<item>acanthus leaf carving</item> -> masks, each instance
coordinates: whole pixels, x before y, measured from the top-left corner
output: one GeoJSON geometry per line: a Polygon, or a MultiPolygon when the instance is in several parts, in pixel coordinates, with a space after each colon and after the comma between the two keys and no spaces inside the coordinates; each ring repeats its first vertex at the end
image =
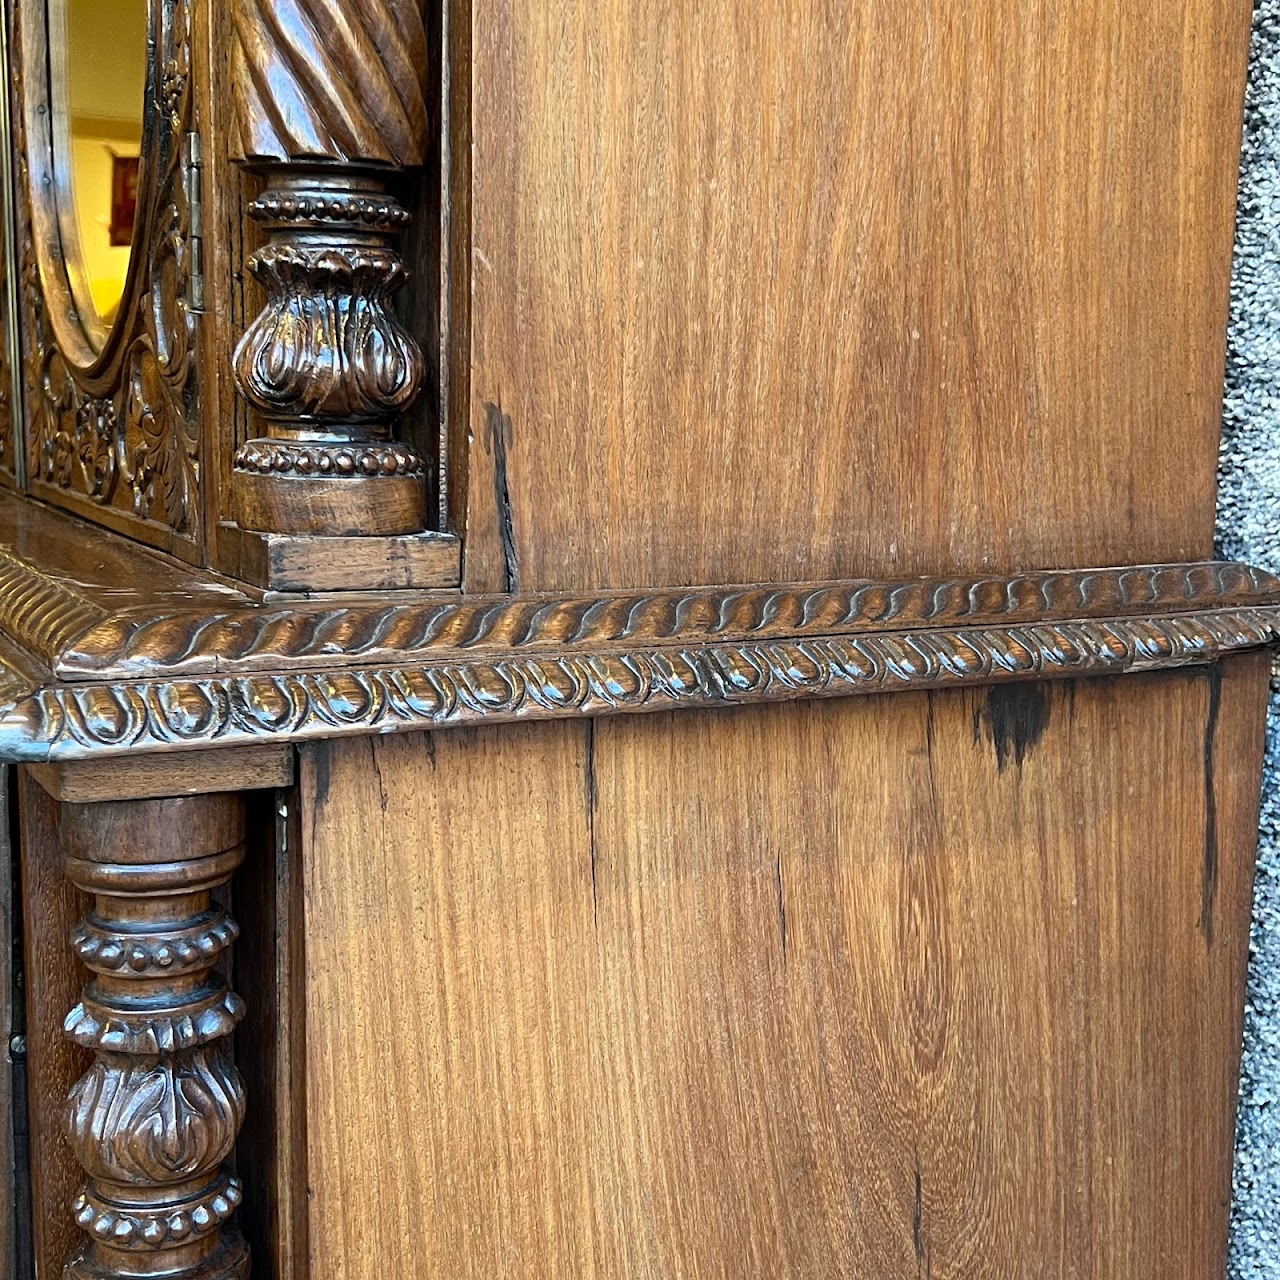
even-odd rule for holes
{"type": "Polygon", "coordinates": [[[289,535],[377,536],[419,533],[426,525],[426,468],[415,453],[411,466],[342,468],[331,465],[348,445],[368,464],[382,446],[394,444],[398,419],[421,391],[426,365],[418,344],[392,308],[392,298],[407,276],[394,242],[411,219],[389,191],[399,172],[425,162],[428,137],[426,33],[421,0],[390,0],[376,6],[347,0],[235,0],[232,70],[236,110],[235,158],[267,179],[267,190],[249,205],[249,215],[266,228],[271,239],[249,262],[268,299],[239,342],[233,361],[240,393],[265,420],[265,431],[236,454],[231,483],[233,518],[243,529],[289,535]],[[316,468],[254,465],[282,440],[301,448],[298,458],[318,461],[316,468]]]}
{"type": "Polygon", "coordinates": [[[421,352],[391,308],[391,297],[406,275],[399,256],[381,248],[334,245],[312,247],[272,243],[252,257],[252,270],[268,290],[269,303],[250,325],[236,351],[235,367],[242,393],[263,415],[376,422],[403,409],[416,397],[426,373],[421,352]]]}
{"type": "Polygon", "coordinates": [[[181,1055],[157,1059],[100,1058],[75,1086],[70,1097],[68,1132],[80,1162],[90,1176],[125,1183],[165,1182],[192,1177],[219,1165],[229,1157],[245,1113],[244,1081],[217,1044],[181,1055]]]}

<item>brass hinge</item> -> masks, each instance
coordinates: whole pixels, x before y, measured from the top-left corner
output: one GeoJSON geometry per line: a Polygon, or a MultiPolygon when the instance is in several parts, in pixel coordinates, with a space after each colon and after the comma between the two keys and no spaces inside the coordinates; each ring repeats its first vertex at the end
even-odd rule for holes
{"type": "Polygon", "coordinates": [[[184,178],[188,211],[188,302],[190,310],[195,313],[203,313],[205,309],[203,246],[203,167],[201,134],[190,131],[186,136],[184,146],[184,178]]]}

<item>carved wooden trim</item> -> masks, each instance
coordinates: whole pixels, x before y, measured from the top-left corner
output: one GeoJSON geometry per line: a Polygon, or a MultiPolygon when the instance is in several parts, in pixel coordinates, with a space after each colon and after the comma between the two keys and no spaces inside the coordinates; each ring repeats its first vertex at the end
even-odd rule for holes
{"type": "Polygon", "coordinates": [[[1169,617],[916,630],[854,636],[521,656],[320,672],[185,678],[44,688],[0,714],[0,758],[21,761],[86,758],[99,755],[413,730],[465,724],[750,703],[1140,671],[1211,662],[1236,652],[1280,641],[1280,605],[1177,614],[1169,617]]]}
{"type": "Polygon", "coordinates": [[[11,148],[13,129],[11,106],[14,96],[11,25],[12,5],[0,10],[0,65],[8,74],[0,86],[0,136],[6,143],[0,150],[0,249],[0,473],[20,487],[24,472],[18,423],[22,412],[21,389],[21,353],[17,297],[19,278],[16,227],[14,158],[11,148]]]}
{"type": "Polygon", "coordinates": [[[244,854],[244,809],[239,797],[226,795],[63,806],[59,824],[69,877],[93,898],[93,906],[72,937],[72,946],[91,974],[81,1000],[65,1021],[67,1037],[96,1054],[94,1064],[71,1091],[67,1133],[88,1178],[72,1209],[88,1239],[65,1268],[66,1280],[128,1280],[149,1276],[202,1280],[248,1280],[249,1253],[230,1221],[241,1200],[240,1183],[227,1166],[246,1110],[244,1086],[232,1060],[230,1038],[244,1007],[215,969],[238,932],[211,892],[227,881],[244,854]]]}
{"type": "Polygon", "coordinates": [[[293,0],[234,0],[235,39],[232,64],[236,111],[234,158],[253,164],[319,161],[412,166],[423,162],[428,136],[425,80],[428,58],[421,0],[293,0]]]}
{"type": "Polygon", "coordinates": [[[0,626],[17,644],[50,662],[79,635],[90,632],[111,617],[106,610],[59,579],[47,575],[18,557],[0,550],[0,626]]]}
{"type": "Polygon", "coordinates": [[[1210,563],[1034,573],[1009,577],[710,588],[630,594],[470,598],[439,593],[374,602],[254,604],[238,593],[221,594],[192,574],[207,602],[195,609],[172,583],[151,601],[132,593],[125,608],[112,611],[113,590],[44,575],[14,553],[2,552],[0,567],[0,758],[32,762],[105,758],[128,752],[222,747],[499,720],[599,714],[1122,672],[1207,662],[1244,649],[1273,645],[1280,634],[1280,579],[1245,565],[1210,563]],[[25,651],[46,663],[36,670],[25,651]]]}
{"type": "Polygon", "coordinates": [[[1280,581],[1264,571],[1227,562],[1056,572],[973,579],[923,579],[899,583],[855,582],[808,585],[730,587],[583,596],[424,597],[413,600],[172,611],[107,618],[87,628],[50,661],[62,679],[131,678],[159,672],[187,674],[380,663],[452,657],[500,657],[532,651],[583,651],[694,645],[739,639],[760,642],[909,629],[1151,615],[1242,605],[1280,603],[1280,581]]]}
{"type": "Polygon", "coordinates": [[[161,0],[152,6],[156,54],[148,76],[149,109],[131,271],[115,324],[105,333],[96,317],[85,315],[71,283],[61,237],[47,68],[43,55],[44,5],[18,6],[13,70],[19,107],[15,121],[21,254],[20,308],[25,348],[24,379],[27,408],[26,457],[28,483],[40,496],[192,560],[198,555],[200,516],[198,379],[194,312],[191,301],[193,233],[183,149],[196,128],[191,80],[191,0],[161,0]]]}
{"type": "Polygon", "coordinates": [[[395,424],[420,391],[426,372],[421,350],[392,309],[392,297],[405,281],[404,264],[393,246],[410,218],[387,188],[396,171],[423,163],[429,131],[424,84],[428,50],[419,0],[354,0],[236,0],[233,75],[236,109],[235,159],[267,176],[268,190],[249,206],[249,215],[269,230],[270,242],[250,259],[250,268],[267,292],[267,305],[249,325],[234,355],[237,386],[266,422],[267,436],[248,441],[236,453],[232,478],[233,512],[241,527],[259,532],[307,535],[401,535],[425,528],[427,468],[420,454],[393,439],[395,424]]]}
{"type": "Polygon", "coordinates": [[[48,682],[50,673],[36,665],[32,659],[4,636],[0,636],[0,707],[15,705],[35,692],[48,682]]]}

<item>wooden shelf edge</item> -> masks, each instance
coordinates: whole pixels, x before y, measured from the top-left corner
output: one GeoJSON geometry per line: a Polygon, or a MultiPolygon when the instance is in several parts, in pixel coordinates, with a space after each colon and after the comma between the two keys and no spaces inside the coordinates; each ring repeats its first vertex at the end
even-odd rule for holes
{"type": "Polygon", "coordinates": [[[37,763],[272,746],[303,740],[464,724],[712,706],[1105,674],[1205,663],[1280,641],[1280,579],[1260,569],[1221,561],[911,580],[737,585],[544,595],[465,596],[454,590],[272,597],[172,564],[68,518],[0,494],[0,759],[37,763]]]}
{"type": "Polygon", "coordinates": [[[286,743],[354,735],[434,729],[461,725],[709,707],[1135,672],[1204,664],[1280,642],[1280,603],[1130,617],[941,628],[680,646],[524,653],[327,670],[253,672],[90,683],[53,682],[0,708],[0,760],[27,762],[102,759],[119,756],[286,743]]]}
{"type": "Polygon", "coordinates": [[[196,752],[168,752],[161,754],[137,754],[30,764],[25,766],[35,781],[57,801],[76,803],[162,798],[290,787],[294,779],[294,751],[287,741],[237,747],[216,747],[196,752]]]}

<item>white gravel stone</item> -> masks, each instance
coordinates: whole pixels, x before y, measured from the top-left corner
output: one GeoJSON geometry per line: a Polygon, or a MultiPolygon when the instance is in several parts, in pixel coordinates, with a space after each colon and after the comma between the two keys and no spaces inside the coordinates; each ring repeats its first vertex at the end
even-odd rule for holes
{"type": "MultiPolygon", "coordinates": [[[[1256,0],[1237,221],[1218,508],[1219,553],[1280,572],[1280,0],[1256,0]]],[[[1264,779],[1258,866],[1245,1017],[1245,1042],[1235,1161],[1230,1280],[1280,1280],[1280,693],[1274,680],[1264,779]]]]}

